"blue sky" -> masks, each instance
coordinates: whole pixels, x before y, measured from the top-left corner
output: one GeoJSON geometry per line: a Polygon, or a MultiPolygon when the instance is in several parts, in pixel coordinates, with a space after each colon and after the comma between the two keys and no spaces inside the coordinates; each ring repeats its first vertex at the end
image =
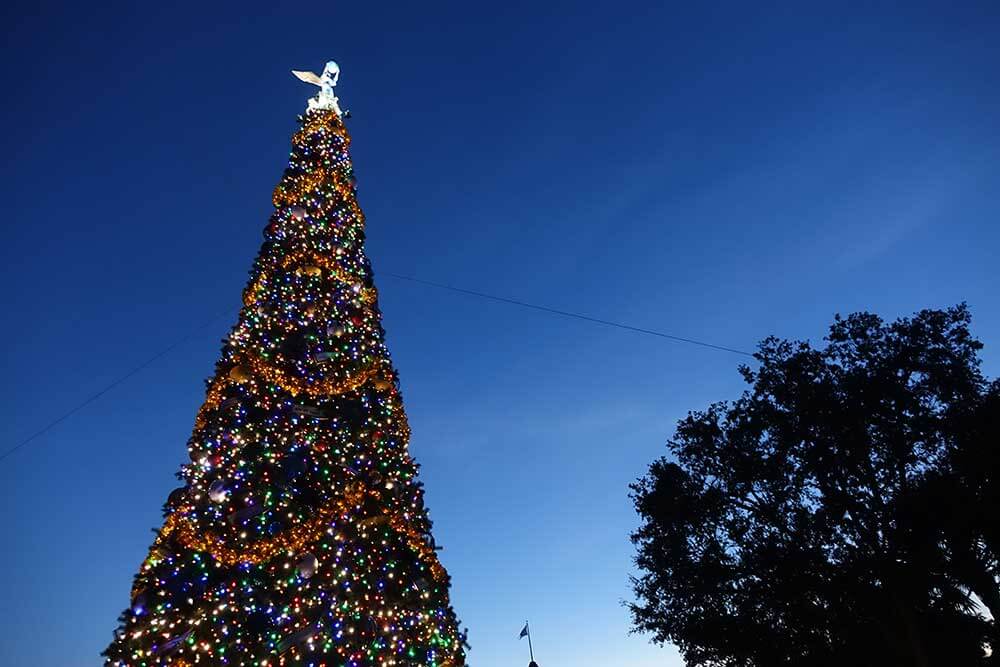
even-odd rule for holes
{"type": "Polygon", "coordinates": [[[1000,372],[998,155],[1000,12],[994,3],[733,3],[694,9],[694,3],[324,3],[313,6],[245,3],[8,4],[4,11],[3,81],[5,241],[0,250],[5,312],[2,434],[4,450],[164,347],[195,332],[171,353],[10,458],[0,468],[0,618],[0,664],[57,667],[98,664],[170,489],[222,337],[232,322],[308,90],[287,72],[341,62],[341,102],[352,111],[353,153],[390,348],[397,363],[443,561],[453,576],[453,603],[469,631],[474,667],[504,667],[528,662],[517,632],[529,617],[541,667],[569,665],[679,666],[675,652],[626,633],[633,516],[626,487],[660,453],[679,416],[741,391],[736,356],[380,278],[379,271],[401,273],[745,349],[767,335],[818,340],[835,313],[869,309],[890,318],[968,300],[989,376],[1000,372]]]}

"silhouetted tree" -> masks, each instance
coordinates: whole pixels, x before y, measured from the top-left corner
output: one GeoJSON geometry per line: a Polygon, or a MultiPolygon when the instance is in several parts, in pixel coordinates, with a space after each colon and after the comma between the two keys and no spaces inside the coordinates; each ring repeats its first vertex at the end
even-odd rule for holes
{"type": "Polygon", "coordinates": [[[630,487],[642,524],[633,536],[641,576],[633,580],[637,601],[631,604],[634,630],[677,645],[689,665],[748,666],[998,665],[1000,602],[1000,464],[1000,384],[987,382],[979,370],[980,343],[969,334],[970,312],[962,305],[945,311],[927,310],[890,324],[867,312],[835,319],[823,349],[770,337],[759,345],[757,369],[739,369],[750,387],[737,401],[716,403],[681,420],[668,447],[671,456],[653,462],[647,475],[630,487]]]}

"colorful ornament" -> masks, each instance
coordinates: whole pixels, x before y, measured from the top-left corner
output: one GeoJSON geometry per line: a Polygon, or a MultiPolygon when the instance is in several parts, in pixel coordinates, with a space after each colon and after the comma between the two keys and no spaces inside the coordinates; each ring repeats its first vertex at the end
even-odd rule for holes
{"type": "Polygon", "coordinates": [[[155,649],[154,652],[157,655],[169,655],[174,652],[192,635],[194,629],[189,629],[188,631],[164,643],[155,649]]]}
{"type": "Polygon", "coordinates": [[[217,503],[223,503],[227,499],[228,493],[224,480],[218,479],[213,481],[208,490],[208,495],[211,501],[217,503]]]}
{"type": "Polygon", "coordinates": [[[264,509],[262,505],[256,503],[252,503],[239,510],[234,511],[227,517],[227,521],[232,525],[240,525],[262,513],[264,509]]]}
{"type": "Polygon", "coordinates": [[[292,408],[293,413],[302,416],[306,416],[320,419],[325,418],[323,411],[318,408],[313,406],[296,404],[292,408]]]}
{"type": "Polygon", "coordinates": [[[322,270],[320,267],[313,265],[307,265],[303,266],[296,270],[296,274],[301,276],[318,277],[322,276],[322,270]]]}
{"type": "Polygon", "coordinates": [[[133,596],[131,608],[133,614],[137,616],[144,614],[147,611],[148,599],[145,589],[143,589],[137,594],[133,596]]]}
{"type": "Polygon", "coordinates": [[[299,644],[310,640],[317,631],[316,626],[310,626],[293,633],[280,641],[277,647],[279,654],[283,654],[293,647],[299,644]]]}
{"type": "Polygon", "coordinates": [[[310,579],[315,573],[318,567],[318,559],[311,553],[306,553],[299,559],[296,566],[298,570],[299,576],[305,579],[310,579]]]}
{"type": "Polygon", "coordinates": [[[248,370],[242,366],[234,366],[229,373],[229,378],[238,383],[244,383],[250,380],[252,376],[248,370]]]}

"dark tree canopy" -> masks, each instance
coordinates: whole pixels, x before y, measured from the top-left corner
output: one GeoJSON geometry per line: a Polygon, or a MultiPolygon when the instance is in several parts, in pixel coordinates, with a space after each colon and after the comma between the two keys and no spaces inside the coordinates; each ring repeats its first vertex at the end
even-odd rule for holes
{"type": "Polygon", "coordinates": [[[987,381],[978,369],[981,344],[969,334],[970,313],[964,305],[943,311],[927,310],[889,324],[868,312],[835,319],[823,349],[770,337],[759,345],[757,369],[739,369],[750,387],[736,402],[720,402],[680,420],[667,457],[654,461],[647,475],[632,485],[632,497],[642,523],[632,537],[640,576],[633,581],[637,601],[630,605],[635,630],[679,647],[688,665],[793,666],[998,665],[1000,657],[1000,571],[1000,383],[987,381]]]}

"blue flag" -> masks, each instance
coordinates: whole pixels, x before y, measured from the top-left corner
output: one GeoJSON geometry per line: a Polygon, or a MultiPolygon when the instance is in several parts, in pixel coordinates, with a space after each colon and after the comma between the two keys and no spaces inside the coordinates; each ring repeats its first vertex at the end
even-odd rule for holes
{"type": "Polygon", "coordinates": [[[519,639],[529,635],[529,633],[528,626],[527,621],[519,636],[519,639]]]}

